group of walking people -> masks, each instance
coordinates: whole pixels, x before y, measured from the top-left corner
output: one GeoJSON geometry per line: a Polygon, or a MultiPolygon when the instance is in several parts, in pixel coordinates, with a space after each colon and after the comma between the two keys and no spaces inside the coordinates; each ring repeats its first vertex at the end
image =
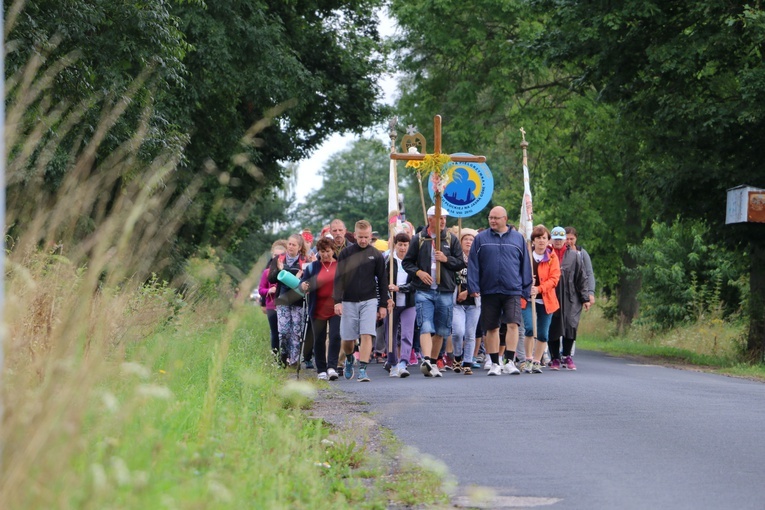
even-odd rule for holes
{"type": "Polygon", "coordinates": [[[272,245],[272,258],[262,276],[259,292],[271,325],[271,347],[283,366],[298,366],[302,356],[307,368],[315,367],[319,379],[335,380],[341,377],[368,382],[367,365],[374,356],[384,357],[391,377],[406,378],[414,364],[425,377],[442,377],[445,370],[468,375],[483,365],[489,376],[543,373],[543,368],[576,370],[572,352],[582,310],[588,310],[594,302],[595,281],[589,254],[576,245],[576,231],[573,227],[548,229],[542,224],[533,228],[530,247],[521,233],[509,224],[505,208],[495,206],[488,215],[488,229],[446,229],[447,211],[427,210],[427,225],[415,234],[410,223],[393,236],[385,253],[374,247],[372,226],[365,220],[357,221],[351,237],[340,219],[333,220],[311,249],[310,234],[295,234],[272,245]],[[290,272],[300,283],[293,288],[282,282],[280,271],[290,272]],[[302,353],[298,351],[301,341],[308,338],[302,353]]]}

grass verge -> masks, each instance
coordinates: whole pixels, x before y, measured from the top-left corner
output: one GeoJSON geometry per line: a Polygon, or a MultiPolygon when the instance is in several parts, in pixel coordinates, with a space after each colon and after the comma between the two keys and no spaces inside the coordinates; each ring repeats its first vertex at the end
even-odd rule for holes
{"type": "MultiPolygon", "coordinates": [[[[29,430],[6,430],[6,441],[17,436],[28,451],[33,445],[20,437],[28,432],[44,439],[46,447],[37,452],[22,474],[11,463],[21,452],[10,447],[4,454],[0,508],[66,508],[89,509],[116,508],[270,508],[352,508],[379,509],[445,501],[439,474],[404,457],[391,437],[370,421],[366,428],[354,423],[336,426],[308,412],[318,391],[330,391],[327,382],[296,380],[269,362],[267,323],[260,311],[244,306],[224,323],[196,329],[192,322],[158,333],[127,348],[123,358],[105,361],[106,367],[82,386],[77,362],[61,369],[56,385],[69,395],[68,387],[78,387],[78,405],[63,412],[55,423],[34,423],[29,430]],[[232,332],[217,382],[212,381],[227,332],[232,332]],[[13,485],[7,484],[20,476],[24,483],[13,485]],[[433,487],[424,493],[416,487],[433,487]]],[[[6,378],[9,390],[25,391],[6,378]]]]}
{"type": "Polygon", "coordinates": [[[577,344],[579,348],[604,352],[615,355],[649,358],[655,361],[682,366],[688,366],[730,375],[765,381],[765,365],[748,363],[744,359],[746,325],[740,321],[725,321],[715,318],[705,319],[661,333],[654,333],[640,326],[633,326],[626,335],[617,335],[613,324],[604,318],[598,306],[583,314],[578,333],[577,344]]]}

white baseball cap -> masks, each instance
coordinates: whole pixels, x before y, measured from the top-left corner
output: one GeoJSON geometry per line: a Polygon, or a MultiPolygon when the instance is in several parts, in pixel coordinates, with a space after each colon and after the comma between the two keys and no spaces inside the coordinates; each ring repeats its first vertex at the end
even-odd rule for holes
{"type": "MultiPolygon", "coordinates": [[[[436,212],[435,206],[431,206],[427,211],[427,215],[428,217],[435,216],[436,212]]],[[[447,211],[442,206],[441,211],[441,216],[444,217],[448,217],[449,215],[447,211]]]]}

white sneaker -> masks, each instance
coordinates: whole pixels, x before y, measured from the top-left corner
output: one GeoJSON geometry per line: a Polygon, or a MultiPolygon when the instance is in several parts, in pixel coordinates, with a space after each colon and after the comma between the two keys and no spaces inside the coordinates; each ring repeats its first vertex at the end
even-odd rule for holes
{"type": "Polygon", "coordinates": [[[492,376],[497,376],[501,374],[502,373],[502,369],[500,365],[498,364],[492,364],[492,365],[489,370],[487,375],[492,376]]]}
{"type": "Polygon", "coordinates": [[[398,366],[392,366],[390,372],[389,377],[396,378],[397,378],[401,375],[400,374],[398,366]]]}
{"type": "Polygon", "coordinates": [[[430,361],[424,360],[420,366],[420,370],[422,374],[426,377],[433,377],[433,370],[437,368],[432,365],[430,361]]]}
{"type": "Polygon", "coordinates": [[[484,365],[484,369],[486,370],[490,370],[492,367],[492,362],[490,357],[487,357],[484,365]]]}
{"type": "Polygon", "coordinates": [[[520,372],[513,361],[507,361],[503,367],[502,366],[502,370],[505,374],[512,375],[516,375],[520,374],[520,372]]]}
{"type": "Polygon", "coordinates": [[[432,376],[435,377],[442,377],[443,375],[439,368],[435,365],[432,368],[432,376]]]}
{"type": "Polygon", "coordinates": [[[328,376],[327,372],[322,372],[317,375],[318,380],[328,380],[328,376]]]}
{"type": "Polygon", "coordinates": [[[327,372],[328,379],[329,381],[333,381],[337,380],[339,376],[335,369],[331,368],[329,368],[327,372]]]}
{"type": "Polygon", "coordinates": [[[410,374],[407,369],[406,363],[405,362],[401,362],[398,366],[399,377],[401,378],[405,378],[409,376],[410,374]]]}

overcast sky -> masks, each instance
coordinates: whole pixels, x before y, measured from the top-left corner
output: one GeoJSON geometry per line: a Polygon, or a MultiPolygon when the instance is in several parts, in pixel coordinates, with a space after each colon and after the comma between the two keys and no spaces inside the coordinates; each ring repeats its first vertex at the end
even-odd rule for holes
{"type": "MultiPolygon", "coordinates": [[[[303,202],[310,192],[321,187],[322,179],[317,174],[329,158],[334,154],[348,148],[354,139],[355,135],[344,135],[334,134],[326,142],[316,150],[310,158],[301,161],[298,165],[298,172],[296,194],[298,202],[303,202]]],[[[393,103],[397,80],[394,75],[385,75],[381,81],[381,86],[383,93],[383,102],[387,104],[393,103]]],[[[396,28],[392,19],[387,14],[387,10],[382,10],[380,14],[381,21],[380,30],[381,36],[386,37],[393,35],[396,28]]],[[[387,122],[385,125],[369,130],[365,134],[378,137],[388,143],[390,140],[387,134],[387,122]]]]}

